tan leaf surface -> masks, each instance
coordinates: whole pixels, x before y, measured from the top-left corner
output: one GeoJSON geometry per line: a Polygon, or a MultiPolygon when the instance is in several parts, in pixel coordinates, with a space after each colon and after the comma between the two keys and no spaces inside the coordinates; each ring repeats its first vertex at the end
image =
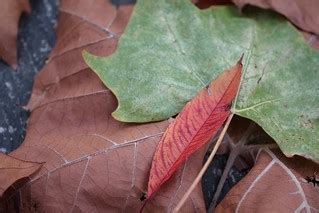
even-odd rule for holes
{"type": "MultiPolygon", "coordinates": [[[[39,162],[46,162],[38,173],[26,184],[14,192],[3,201],[2,209],[11,210],[17,205],[22,212],[26,211],[67,212],[138,212],[143,203],[139,199],[147,189],[147,182],[152,159],[156,146],[161,136],[167,127],[168,121],[141,125],[133,124],[124,124],[113,119],[111,113],[116,107],[117,103],[115,98],[109,90],[105,88],[98,78],[86,65],[82,59],[81,54],[83,48],[100,55],[111,54],[115,49],[118,39],[126,24],[133,6],[121,6],[117,9],[111,5],[108,1],[102,0],[89,1],[85,0],[78,1],[62,0],[60,4],[60,13],[57,34],[57,42],[48,62],[36,78],[31,99],[27,107],[32,111],[28,124],[26,139],[19,149],[11,153],[12,156],[39,162]]],[[[205,148],[189,158],[186,162],[163,188],[146,208],[146,212],[170,211],[174,207],[190,185],[201,167],[205,148]]],[[[184,207],[184,212],[205,212],[201,189],[199,185],[184,207]]]]}
{"type": "Polygon", "coordinates": [[[319,212],[319,188],[315,188],[312,184],[308,183],[304,180],[304,177],[313,175],[313,172],[318,171],[319,166],[312,162],[299,157],[295,157],[290,159],[285,157],[281,154],[273,152],[269,150],[260,150],[259,154],[257,155],[256,164],[248,174],[236,185],[230,190],[222,202],[216,207],[216,212],[290,212],[319,212]]]}
{"type": "Polygon", "coordinates": [[[233,0],[234,3],[241,8],[248,4],[260,7],[266,9],[271,9],[276,11],[282,14],[287,17],[290,21],[302,29],[306,31],[312,32],[319,35],[319,13],[318,15],[319,7],[319,0],[281,0],[277,1],[271,0],[233,0]]]}
{"type": "Polygon", "coordinates": [[[1,0],[0,27],[0,58],[1,58],[14,68],[16,68],[17,64],[17,48],[16,41],[17,43],[18,24],[20,17],[21,13],[30,11],[29,0],[1,0]]]}
{"type": "Polygon", "coordinates": [[[42,164],[40,163],[30,162],[22,160],[0,153],[0,183],[0,197],[3,196],[4,192],[12,185],[17,181],[23,179],[23,178],[27,178],[40,169],[42,164]]]}

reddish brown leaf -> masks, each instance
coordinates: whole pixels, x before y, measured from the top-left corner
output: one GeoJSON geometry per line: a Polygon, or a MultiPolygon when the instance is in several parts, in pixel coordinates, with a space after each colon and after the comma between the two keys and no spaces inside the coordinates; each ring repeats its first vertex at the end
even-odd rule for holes
{"type": "Polygon", "coordinates": [[[173,123],[172,122],[165,132],[156,150],[153,160],[149,179],[147,196],[149,200],[156,191],[160,188],[162,184],[168,180],[185,159],[189,156],[209,140],[216,132],[224,122],[230,113],[230,105],[237,92],[241,76],[242,65],[240,60],[234,67],[229,70],[227,70],[216,79],[211,82],[209,87],[204,89],[184,107],[173,123]]]}
{"type": "Polygon", "coordinates": [[[300,0],[282,0],[278,1],[268,0],[232,0],[236,5],[241,8],[248,4],[260,7],[266,9],[271,9],[276,11],[282,14],[287,17],[290,21],[302,29],[311,32],[315,33],[319,35],[319,13],[318,15],[319,7],[319,0],[306,0],[308,1],[300,0]]]}
{"type": "Polygon", "coordinates": [[[304,37],[308,44],[315,49],[319,50],[319,35],[311,34],[312,33],[303,32],[304,37]]]}
{"type": "Polygon", "coordinates": [[[17,48],[16,44],[18,28],[18,22],[20,18],[21,13],[30,11],[29,0],[1,0],[0,27],[0,58],[1,58],[14,68],[16,68],[17,64],[17,48]]]}
{"type": "Polygon", "coordinates": [[[27,178],[40,169],[42,164],[40,163],[30,162],[22,160],[0,153],[0,184],[1,182],[0,189],[0,198],[6,190],[17,181],[23,178],[27,178]]]}
{"type": "Polygon", "coordinates": [[[278,152],[275,153],[267,149],[268,150],[260,150],[257,156],[256,163],[250,172],[235,187],[230,190],[224,199],[215,210],[215,212],[279,212],[317,212],[319,209],[319,197],[318,188],[316,188],[311,184],[306,182],[304,178],[307,176],[312,176],[314,172],[318,171],[319,167],[314,163],[301,157],[287,158],[278,152]]]}
{"type": "MultiPolygon", "coordinates": [[[[1,204],[0,212],[11,210],[18,206],[21,212],[119,212],[137,212],[142,206],[140,198],[146,190],[148,174],[156,145],[168,125],[168,121],[141,125],[135,124],[125,124],[112,119],[111,112],[116,108],[117,102],[113,95],[87,66],[82,59],[81,52],[84,48],[99,55],[108,55],[114,52],[118,39],[126,24],[133,7],[127,6],[114,7],[109,1],[101,0],[90,1],[84,0],[61,0],[60,5],[60,13],[57,31],[57,42],[48,62],[36,78],[31,99],[27,107],[31,110],[31,116],[29,120],[26,138],[21,147],[15,151],[11,155],[22,159],[45,163],[40,171],[26,184],[12,192],[1,204]]],[[[148,207],[149,212],[169,211],[174,207],[185,192],[200,169],[205,150],[204,148],[184,164],[148,207]]],[[[204,211],[204,206],[201,189],[199,186],[186,205],[183,211],[204,211]]]]}

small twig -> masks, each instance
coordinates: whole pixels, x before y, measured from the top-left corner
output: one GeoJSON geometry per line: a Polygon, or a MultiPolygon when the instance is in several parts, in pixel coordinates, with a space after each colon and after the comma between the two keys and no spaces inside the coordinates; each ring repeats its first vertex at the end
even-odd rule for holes
{"type": "Polygon", "coordinates": [[[244,147],[246,150],[257,149],[263,148],[267,149],[265,148],[271,149],[275,149],[280,147],[275,143],[270,143],[272,144],[256,144],[248,145],[244,147]]]}
{"type": "Polygon", "coordinates": [[[238,143],[234,144],[234,147],[232,147],[231,151],[229,156],[221,178],[220,179],[215,193],[211,203],[209,207],[207,212],[212,212],[216,205],[219,197],[221,193],[222,189],[227,178],[229,172],[233,164],[237,157],[241,152],[244,145],[247,143],[248,139],[251,135],[254,130],[256,125],[253,123],[251,123],[248,128],[245,132],[243,136],[241,138],[238,143]]]}
{"type": "Polygon", "coordinates": [[[181,208],[189,196],[200,181],[201,180],[203,175],[207,169],[216,153],[221,143],[228,128],[234,114],[230,114],[230,115],[228,118],[216,143],[213,150],[210,155],[206,162],[197,176],[190,187],[179,202],[173,211],[175,213],[179,212],[181,208]]]}
{"type": "Polygon", "coordinates": [[[225,182],[227,178],[229,172],[231,168],[239,153],[239,149],[235,149],[237,148],[233,149],[232,149],[228,158],[227,161],[226,165],[223,171],[223,173],[218,183],[218,185],[211,203],[209,207],[207,212],[212,212],[216,205],[219,197],[223,188],[225,182]]]}
{"type": "Polygon", "coordinates": [[[235,147],[235,144],[233,140],[227,132],[226,131],[225,137],[229,142],[229,144],[231,149],[235,147]]]}
{"type": "Polygon", "coordinates": [[[209,142],[208,148],[207,148],[206,152],[212,150],[215,144],[215,143],[218,139],[222,130],[221,127],[214,136],[213,136],[209,142]]]}

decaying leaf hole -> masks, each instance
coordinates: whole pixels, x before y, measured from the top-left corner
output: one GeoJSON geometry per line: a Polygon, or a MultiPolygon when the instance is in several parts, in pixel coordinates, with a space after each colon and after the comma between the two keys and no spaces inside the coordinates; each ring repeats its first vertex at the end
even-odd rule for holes
{"type": "Polygon", "coordinates": [[[312,183],[314,187],[318,186],[319,188],[319,179],[317,177],[316,172],[314,172],[313,176],[307,176],[304,178],[307,183],[311,184],[312,183]]]}

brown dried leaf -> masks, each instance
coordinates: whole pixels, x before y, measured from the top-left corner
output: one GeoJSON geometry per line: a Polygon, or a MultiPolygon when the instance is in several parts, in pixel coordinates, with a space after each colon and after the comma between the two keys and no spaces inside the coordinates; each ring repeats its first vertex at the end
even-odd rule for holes
{"type": "Polygon", "coordinates": [[[319,35],[311,34],[312,33],[303,32],[304,37],[308,44],[313,48],[319,50],[319,35]]]}
{"type": "Polygon", "coordinates": [[[1,182],[0,189],[0,197],[3,196],[4,192],[12,185],[17,181],[30,176],[41,168],[41,163],[30,162],[16,158],[0,153],[0,163],[1,161],[0,168],[0,184],[1,182]]]}
{"type": "Polygon", "coordinates": [[[0,27],[0,57],[15,69],[17,65],[17,45],[16,45],[18,29],[18,23],[22,12],[30,12],[29,0],[1,0],[0,27]]]}
{"type": "MultiPolygon", "coordinates": [[[[87,49],[95,54],[110,55],[115,49],[118,38],[125,26],[132,10],[132,6],[121,6],[117,9],[111,5],[108,1],[102,0],[89,1],[85,0],[61,0],[60,5],[60,14],[57,32],[57,42],[48,62],[36,78],[31,99],[27,107],[32,111],[25,140],[21,147],[10,155],[17,157],[38,162],[46,162],[38,173],[26,184],[14,192],[4,200],[2,208],[12,210],[17,204],[21,211],[34,211],[61,212],[80,211],[84,212],[105,211],[137,212],[142,205],[140,198],[147,189],[147,181],[153,155],[157,144],[161,136],[167,127],[168,121],[141,125],[135,124],[124,124],[113,119],[111,113],[116,107],[117,103],[115,98],[111,92],[103,86],[99,79],[86,65],[82,59],[81,50],[87,49]]],[[[174,207],[190,185],[201,167],[205,149],[201,149],[185,163],[146,208],[148,212],[169,211],[174,207]]],[[[200,185],[184,207],[184,212],[204,211],[204,205],[200,185]]]]}
{"type": "Polygon", "coordinates": [[[302,29],[306,31],[312,32],[319,35],[319,16],[318,12],[319,10],[319,0],[306,0],[308,1],[300,0],[282,0],[278,1],[268,0],[232,0],[239,8],[243,8],[246,4],[257,6],[266,9],[271,9],[276,11],[282,14],[287,17],[290,21],[302,29]]]}
{"type": "Polygon", "coordinates": [[[301,157],[287,158],[278,152],[275,153],[269,150],[260,150],[257,156],[256,163],[250,172],[234,187],[230,190],[222,202],[216,207],[216,212],[300,212],[317,212],[319,209],[319,189],[308,183],[303,178],[307,176],[312,176],[313,172],[318,171],[319,166],[312,162],[301,157]]]}

